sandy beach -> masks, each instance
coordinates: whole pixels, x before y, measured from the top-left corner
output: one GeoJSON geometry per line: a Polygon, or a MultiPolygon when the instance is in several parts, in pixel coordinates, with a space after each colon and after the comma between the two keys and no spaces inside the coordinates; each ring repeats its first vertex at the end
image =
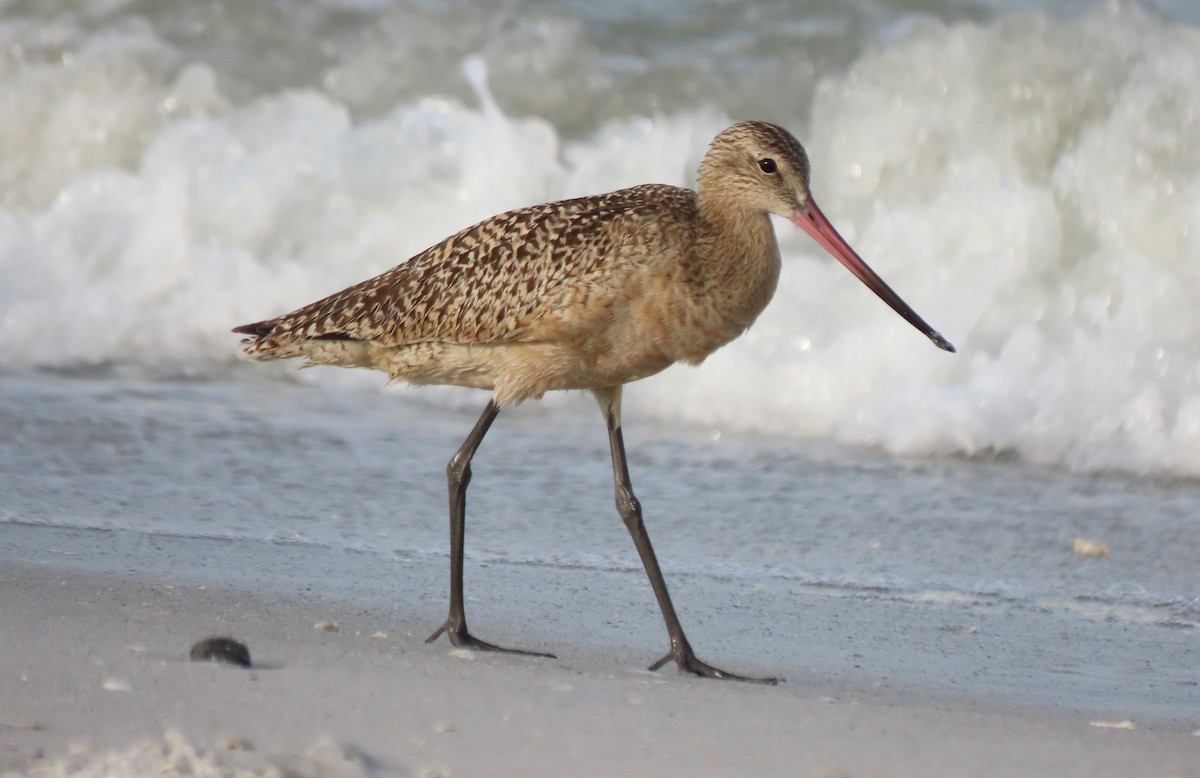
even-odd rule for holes
{"type": "MultiPolygon", "coordinates": [[[[1200,776],[1200,740],[1193,721],[989,698],[936,695],[865,672],[858,679],[772,665],[769,641],[753,671],[785,671],[788,678],[776,688],[716,682],[640,670],[661,646],[641,639],[654,613],[629,630],[609,629],[628,638],[597,649],[597,632],[573,638],[573,625],[595,621],[613,587],[641,594],[633,576],[565,573],[533,581],[524,602],[475,601],[474,628],[487,637],[557,652],[557,661],[474,654],[422,642],[443,604],[404,600],[441,577],[440,559],[396,566],[360,555],[290,546],[162,537],[131,538],[124,533],[13,525],[5,527],[0,582],[0,775],[267,775],[312,776],[788,775],[819,778],[881,776],[1200,776]],[[188,650],[197,639],[228,634],[248,644],[254,668],[189,661],[188,650]],[[345,589],[314,591],[305,584],[305,569],[324,564],[314,577],[345,582],[345,589]],[[577,587],[564,601],[580,605],[547,613],[553,588],[577,587]],[[270,582],[249,591],[221,580],[270,582]],[[389,606],[375,598],[390,587],[399,595],[389,606]],[[140,574],[118,572],[140,558],[140,574]]],[[[704,656],[727,663],[724,648],[747,637],[724,632],[703,610],[691,613],[704,656]]],[[[821,654],[829,629],[813,629],[814,653],[821,654]]],[[[822,602],[799,602],[819,620],[822,602]]]]}

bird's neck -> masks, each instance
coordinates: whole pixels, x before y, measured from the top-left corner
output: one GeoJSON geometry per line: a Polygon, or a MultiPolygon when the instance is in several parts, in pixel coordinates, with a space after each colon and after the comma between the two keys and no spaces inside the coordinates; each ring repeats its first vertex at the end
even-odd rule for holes
{"type": "Polygon", "coordinates": [[[698,200],[701,227],[697,243],[696,264],[693,273],[698,286],[709,300],[720,300],[721,315],[727,318],[734,337],[750,325],[770,300],[776,288],[780,271],[780,254],[769,215],[762,211],[741,209],[720,200],[705,199],[702,195],[698,200]]]}

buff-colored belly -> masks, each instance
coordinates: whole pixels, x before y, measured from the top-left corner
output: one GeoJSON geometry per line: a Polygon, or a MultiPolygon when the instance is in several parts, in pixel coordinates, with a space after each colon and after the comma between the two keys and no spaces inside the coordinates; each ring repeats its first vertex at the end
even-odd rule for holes
{"type": "Polygon", "coordinates": [[[416,384],[446,384],[492,390],[495,399],[501,406],[541,396],[547,391],[617,386],[652,375],[667,367],[673,361],[663,356],[646,355],[636,360],[612,360],[563,343],[514,343],[489,345],[441,343],[424,343],[393,348],[385,370],[393,379],[416,384]]]}

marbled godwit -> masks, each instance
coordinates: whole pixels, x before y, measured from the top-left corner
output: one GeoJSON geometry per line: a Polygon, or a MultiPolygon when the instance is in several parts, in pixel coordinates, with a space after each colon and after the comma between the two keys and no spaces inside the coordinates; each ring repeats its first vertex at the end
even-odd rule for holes
{"type": "Polygon", "coordinates": [[[622,385],[655,374],[676,361],[696,364],[746,330],[774,294],[781,261],[769,214],[778,214],[801,227],[895,310],[945,351],[955,350],[872,271],[830,224],[810,196],[808,159],[802,147],[784,128],[761,122],[743,122],[718,134],[699,168],[698,192],[666,185],[644,185],[605,194],[530,207],[489,218],[450,237],[383,274],[293,312],[233,330],[253,336],[243,341],[246,354],[265,360],[306,356],[308,363],[374,368],[412,384],[448,384],[492,390],[492,397],[470,434],[448,463],[451,539],[449,616],[426,642],[445,633],[454,645],[492,651],[550,656],[486,643],[468,633],[463,598],[465,500],[474,453],[502,407],[558,389],[588,389],[595,395],[607,420],[618,510],[645,566],[669,633],[670,651],[649,668],[654,671],[672,659],[680,669],[704,676],[773,683],[772,678],[747,678],[722,671],[697,659],[677,618],[630,483],[620,419],[622,385]]]}

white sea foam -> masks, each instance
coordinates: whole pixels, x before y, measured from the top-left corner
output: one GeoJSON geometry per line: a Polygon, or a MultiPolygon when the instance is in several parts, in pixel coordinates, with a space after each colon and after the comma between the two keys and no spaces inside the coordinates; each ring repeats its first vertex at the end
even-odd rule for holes
{"type": "MultiPolygon", "coordinates": [[[[779,225],[786,266],[777,297],[753,329],[698,370],[675,368],[629,392],[628,405],[646,414],[719,428],[864,443],[913,454],[1013,451],[1030,460],[1079,468],[1200,475],[1200,316],[1195,305],[1200,156],[1195,130],[1200,109],[1200,35],[1192,28],[1157,21],[1129,4],[1114,4],[1076,21],[1028,13],[978,25],[922,23],[864,53],[850,70],[821,78],[809,128],[797,117],[792,127],[808,140],[817,199],[846,236],[912,306],[960,348],[955,357],[934,348],[788,224],[779,225]]],[[[292,309],[389,267],[456,229],[502,209],[649,180],[688,185],[708,139],[731,119],[716,102],[652,118],[615,116],[583,138],[562,136],[552,118],[507,116],[488,93],[480,60],[463,69],[478,95],[472,102],[432,94],[362,120],[322,88],[275,90],[237,101],[208,63],[191,62],[144,24],[132,21],[89,36],[68,57],[33,59],[0,71],[0,131],[6,153],[0,163],[0,360],[10,367],[65,367],[109,363],[210,371],[233,362],[237,341],[229,327],[292,309]]]]}
{"type": "Polygon", "coordinates": [[[982,26],[927,26],[906,41],[866,55],[845,75],[824,80],[816,102],[810,147],[817,195],[858,248],[909,302],[960,348],[955,358],[939,353],[803,240],[783,230],[787,265],[778,298],[743,342],[712,357],[700,379],[675,372],[644,390],[647,406],[664,414],[749,429],[829,437],[913,454],[1013,450],[1032,460],[1086,469],[1121,468],[1150,472],[1200,473],[1200,316],[1196,308],[1200,157],[1196,131],[1200,108],[1200,34],[1163,26],[1128,6],[1114,6],[1078,22],[1060,24],[1032,14],[982,26]]]}

